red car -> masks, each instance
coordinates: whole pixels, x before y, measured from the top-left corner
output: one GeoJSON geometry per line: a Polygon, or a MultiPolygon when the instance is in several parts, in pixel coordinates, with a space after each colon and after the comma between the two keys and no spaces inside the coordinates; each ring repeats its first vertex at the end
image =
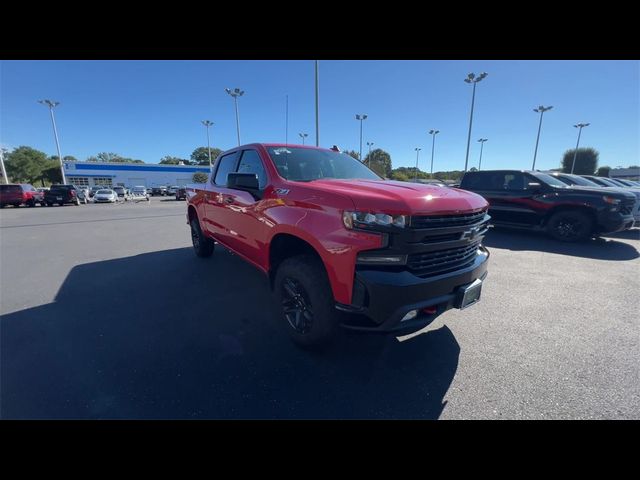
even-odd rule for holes
{"type": "Polygon", "coordinates": [[[7,205],[12,205],[18,207],[23,204],[32,207],[37,203],[43,206],[45,205],[44,198],[44,193],[37,190],[30,184],[2,184],[0,187],[0,208],[4,208],[7,205]]]}
{"type": "Polygon", "coordinates": [[[211,256],[215,241],[228,248],[266,274],[281,309],[283,324],[297,343],[305,347],[328,342],[337,325],[360,331],[383,332],[422,328],[447,309],[468,307],[479,300],[483,280],[486,276],[489,253],[481,244],[489,220],[487,201],[479,195],[453,188],[384,180],[360,162],[334,148],[328,149],[307,146],[276,144],[250,144],[227,151],[218,158],[206,184],[195,184],[189,187],[187,217],[195,253],[201,257],[211,256]]]}

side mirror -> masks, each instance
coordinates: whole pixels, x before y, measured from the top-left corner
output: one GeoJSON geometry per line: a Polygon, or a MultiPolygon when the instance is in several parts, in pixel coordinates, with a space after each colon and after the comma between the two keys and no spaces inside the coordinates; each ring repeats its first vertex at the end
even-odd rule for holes
{"type": "Polygon", "coordinates": [[[227,181],[227,188],[234,189],[249,191],[255,192],[259,190],[259,185],[258,178],[256,174],[246,173],[229,173],[227,181]]]}

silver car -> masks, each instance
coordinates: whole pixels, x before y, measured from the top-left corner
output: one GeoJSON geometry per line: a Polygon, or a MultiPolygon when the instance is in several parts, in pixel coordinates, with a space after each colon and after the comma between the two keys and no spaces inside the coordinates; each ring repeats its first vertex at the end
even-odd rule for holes
{"type": "Polygon", "coordinates": [[[110,189],[102,189],[97,191],[94,195],[94,203],[115,203],[119,200],[116,192],[110,189]]]}

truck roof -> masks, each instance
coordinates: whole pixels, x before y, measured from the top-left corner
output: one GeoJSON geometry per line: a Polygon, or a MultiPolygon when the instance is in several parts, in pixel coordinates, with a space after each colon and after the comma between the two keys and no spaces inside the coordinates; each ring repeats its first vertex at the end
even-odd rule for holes
{"type": "Polygon", "coordinates": [[[256,142],[254,143],[246,144],[236,147],[228,149],[229,150],[239,149],[248,147],[252,146],[273,147],[288,147],[301,148],[321,150],[328,151],[333,151],[329,148],[322,147],[318,147],[311,145],[304,145],[289,143],[282,143],[260,142],[256,142]]]}

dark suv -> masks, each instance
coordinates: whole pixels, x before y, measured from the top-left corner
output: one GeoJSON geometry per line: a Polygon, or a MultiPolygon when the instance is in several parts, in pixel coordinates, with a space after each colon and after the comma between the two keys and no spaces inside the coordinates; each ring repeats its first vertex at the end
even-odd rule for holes
{"type": "Polygon", "coordinates": [[[81,201],[75,186],[73,185],[64,185],[61,184],[57,185],[52,185],[49,191],[46,192],[44,199],[48,206],[55,204],[62,206],[65,204],[70,203],[76,205],[80,205],[81,201]]]}
{"type": "Polygon", "coordinates": [[[512,227],[544,230],[554,238],[564,241],[573,241],[582,240],[598,234],[611,233],[632,228],[634,220],[631,213],[636,199],[633,194],[620,191],[607,191],[597,188],[569,186],[550,175],[539,172],[512,170],[494,170],[490,171],[467,172],[462,179],[461,188],[480,194],[487,199],[490,205],[489,210],[493,224],[512,227]]]}

